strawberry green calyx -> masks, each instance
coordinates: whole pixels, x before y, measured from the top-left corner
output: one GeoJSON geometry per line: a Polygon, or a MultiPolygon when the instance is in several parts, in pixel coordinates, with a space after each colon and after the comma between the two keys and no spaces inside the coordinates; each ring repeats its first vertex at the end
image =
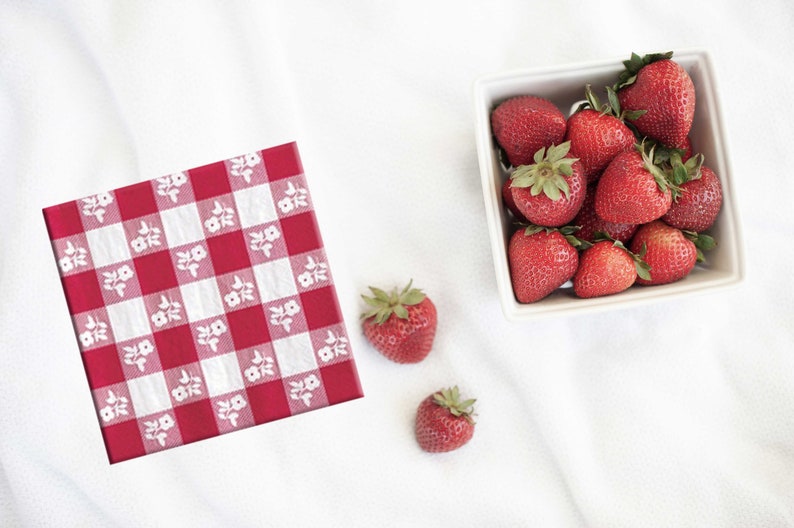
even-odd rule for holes
{"type": "Polygon", "coordinates": [[[619,248],[626,252],[633,260],[637,274],[641,278],[647,280],[651,280],[650,272],[651,268],[644,259],[647,249],[645,242],[638,253],[633,252],[626,247],[622,242],[613,238],[603,231],[599,231],[594,234],[594,243],[607,240],[612,242],[614,246],[619,248]]]}
{"type": "Polygon", "coordinates": [[[576,109],[579,111],[588,108],[595,110],[604,115],[608,115],[616,118],[623,122],[627,120],[632,121],[637,119],[647,112],[646,110],[622,111],[620,103],[616,93],[612,87],[605,87],[608,99],[608,103],[602,103],[595,93],[592,90],[592,86],[588,83],[585,87],[585,101],[576,109]]]}
{"type": "Polygon", "coordinates": [[[648,150],[645,143],[635,144],[635,147],[642,157],[644,167],[653,177],[660,191],[665,193],[669,188],[674,197],[681,193],[681,189],[671,181],[664,169],[655,163],[655,151],[656,145],[651,145],[648,150]]]}
{"type": "Polygon", "coordinates": [[[613,87],[615,91],[634,83],[639,72],[643,67],[657,61],[671,59],[673,55],[672,51],[662,53],[656,53],[640,56],[636,53],[632,53],[630,59],[623,61],[625,69],[619,74],[618,81],[613,87]]]}
{"type": "Polygon", "coordinates": [[[699,153],[691,157],[683,163],[679,150],[672,150],[670,156],[670,179],[674,185],[679,186],[689,181],[697,180],[701,178],[701,169],[704,159],[704,155],[699,153]]]}
{"type": "Polygon", "coordinates": [[[543,193],[553,201],[559,200],[564,194],[567,199],[570,195],[570,188],[566,179],[573,174],[572,166],[579,158],[566,158],[570,148],[570,140],[556,145],[551,145],[547,150],[544,146],[534,154],[534,164],[518,166],[510,176],[512,187],[528,187],[532,196],[536,196],[543,193]]]}
{"type": "Polygon", "coordinates": [[[477,399],[469,399],[461,401],[458,386],[441,390],[433,394],[433,401],[438,405],[449,410],[452,415],[456,417],[464,417],[469,423],[474,424],[472,416],[474,411],[473,406],[477,399]]]}
{"type": "Polygon", "coordinates": [[[398,293],[396,287],[390,294],[379,288],[370,286],[369,288],[373,295],[373,297],[362,295],[363,300],[372,308],[370,310],[362,314],[361,318],[366,319],[374,317],[377,324],[383,324],[393,314],[402,319],[408,319],[409,315],[406,306],[412,306],[420,303],[427,297],[420,289],[412,288],[412,278],[404,289],[398,293]]]}
{"type": "Polygon", "coordinates": [[[570,245],[579,250],[585,250],[593,245],[588,241],[577,237],[573,234],[582,228],[579,226],[572,226],[552,227],[540,226],[532,224],[528,224],[524,231],[525,235],[530,236],[539,232],[544,231],[547,233],[558,232],[562,235],[570,245]]]}
{"type": "Polygon", "coordinates": [[[692,241],[695,245],[697,251],[696,254],[696,260],[698,263],[702,263],[706,261],[704,251],[708,251],[713,249],[718,245],[714,238],[709,235],[686,230],[682,230],[682,232],[686,238],[692,241]]]}

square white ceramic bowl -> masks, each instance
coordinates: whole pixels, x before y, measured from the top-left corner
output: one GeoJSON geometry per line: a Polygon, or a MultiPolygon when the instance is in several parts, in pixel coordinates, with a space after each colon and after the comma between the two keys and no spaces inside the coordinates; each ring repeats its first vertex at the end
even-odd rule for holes
{"type": "Polygon", "coordinates": [[[531,304],[521,304],[515,298],[511,284],[507,253],[508,240],[514,229],[512,218],[502,205],[501,188],[509,173],[501,163],[490,125],[490,113],[496,105],[509,97],[526,94],[544,97],[555,103],[565,115],[569,114],[584,97],[585,84],[589,83],[597,91],[614,84],[630,52],[624,57],[601,61],[521,71],[504,72],[479,77],[474,84],[475,123],[481,180],[499,296],[504,315],[510,320],[528,320],[546,316],[567,315],[626,307],[736,286],[744,279],[744,260],[743,247],[721,114],[711,57],[706,50],[674,50],[673,59],[685,68],[693,80],[696,91],[696,110],[690,136],[694,151],[705,155],[704,163],[718,173],[723,187],[723,206],[716,223],[708,232],[716,239],[719,246],[706,254],[707,263],[699,265],[683,280],[666,285],[636,286],[618,294],[590,299],[580,299],[575,296],[569,282],[545,299],[531,304]]]}

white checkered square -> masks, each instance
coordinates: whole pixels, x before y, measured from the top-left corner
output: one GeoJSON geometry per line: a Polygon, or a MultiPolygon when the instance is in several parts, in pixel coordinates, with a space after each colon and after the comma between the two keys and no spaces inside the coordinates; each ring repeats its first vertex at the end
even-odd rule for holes
{"type": "Polygon", "coordinates": [[[136,416],[140,417],[160,412],[171,408],[171,402],[165,378],[163,372],[157,372],[152,374],[131,379],[126,382],[128,386],[133,405],[135,409],[136,416]]]}
{"type": "Polygon", "coordinates": [[[160,211],[160,216],[166,238],[170,247],[174,247],[195,242],[204,239],[204,233],[197,207],[195,203],[191,203],[186,205],[160,211]]]}
{"type": "Polygon", "coordinates": [[[142,297],[138,297],[117,303],[107,305],[106,309],[111,326],[117,343],[145,335],[151,334],[151,328],[149,324],[149,317],[144,303],[142,297]]]}
{"type": "Polygon", "coordinates": [[[87,231],[86,236],[94,265],[97,268],[117,263],[131,258],[123,225],[120,222],[96,229],[87,231]]]}
{"type": "Polygon", "coordinates": [[[205,359],[200,362],[206,384],[208,394],[212,397],[231,392],[244,389],[244,384],[240,370],[236,353],[233,352],[205,359]]]}
{"type": "Polygon", "coordinates": [[[182,284],[180,288],[185,309],[189,322],[193,322],[221,315],[225,310],[215,278],[211,277],[203,280],[182,284]]]}
{"type": "Polygon", "coordinates": [[[233,193],[237,208],[241,227],[245,228],[273,221],[277,219],[277,215],[269,185],[260,185],[252,187],[238,190],[233,193]]]}
{"type": "Polygon", "coordinates": [[[260,296],[263,302],[268,302],[296,295],[297,291],[290,262],[287,258],[272,261],[259,264],[253,266],[253,270],[260,296]]]}
{"type": "Polygon", "coordinates": [[[274,341],[272,344],[282,377],[286,377],[315,369],[317,366],[310,337],[308,334],[304,333],[274,341]]]}

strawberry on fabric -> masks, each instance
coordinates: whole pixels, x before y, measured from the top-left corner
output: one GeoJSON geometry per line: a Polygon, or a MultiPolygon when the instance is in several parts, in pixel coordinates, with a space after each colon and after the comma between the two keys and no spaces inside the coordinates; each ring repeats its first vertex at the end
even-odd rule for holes
{"type": "Polygon", "coordinates": [[[580,254],[579,266],[573,278],[573,288],[576,295],[581,298],[590,298],[614,294],[624,291],[634,284],[638,276],[646,279],[650,279],[648,272],[649,265],[642,259],[644,251],[637,253],[631,252],[619,241],[601,239],[580,254]]]}
{"type": "Polygon", "coordinates": [[[493,133],[498,144],[504,152],[510,165],[516,167],[532,162],[534,154],[541,148],[562,142],[565,134],[566,126],[566,120],[564,115],[554,103],[547,99],[531,95],[523,95],[510,98],[499,104],[491,113],[491,123],[493,133]]]}
{"type": "Polygon", "coordinates": [[[660,54],[651,54],[641,57],[633,52],[630,59],[623,62],[625,68],[614,88],[622,108],[628,111],[646,110],[642,115],[631,121],[640,135],[655,139],[669,147],[683,147],[691,129],[694,116],[696,98],[694,84],[690,76],[680,64],[672,60],[673,52],[660,54]]]}
{"type": "Polygon", "coordinates": [[[451,388],[442,389],[430,395],[421,402],[416,413],[415,424],[415,436],[420,447],[427,452],[434,453],[451,451],[459,448],[471,440],[474,434],[475,424],[472,417],[475,399],[460,400],[459,387],[455,386],[451,388]]]}
{"type": "Polygon", "coordinates": [[[684,230],[699,232],[709,229],[714,223],[720,211],[723,197],[721,184],[718,176],[709,167],[701,166],[699,172],[699,177],[687,181],[680,184],[681,192],[676,198],[667,212],[660,218],[671,226],[684,230]]]}
{"type": "Polygon", "coordinates": [[[597,234],[604,233],[612,239],[617,240],[625,244],[629,241],[635,232],[638,226],[637,224],[608,222],[597,216],[595,209],[595,200],[596,184],[592,184],[587,189],[584,202],[578,214],[570,224],[580,228],[576,233],[576,238],[593,243],[596,239],[597,234]]]}
{"type": "Polygon", "coordinates": [[[639,227],[630,244],[630,251],[638,252],[645,248],[644,260],[650,267],[650,278],[638,277],[637,284],[654,285],[671,283],[682,279],[690,273],[697,262],[703,260],[702,249],[710,249],[714,247],[714,240],[710,237],[692,232],[685,232],[679,229],[668,225],[659,219],[639,227]]]}
{"type": "Polygon", "coordinates": [[[365,302],[370,306],[370,310],[362,314],[362,325],[364,334],[371,344],[387,358],[398,363],[417,363],[423,360],[431,350],[437,327],[437,313],[435,305],[420,289],[412,288],[412,280],[402,291],[398,292],[396,287],[390,294],[379,288],[369,287],[373,297],[361,295],[365,302]]]}
{"type": "Polygon", "coordinates": [[[580,209],[585,197],[585,181],[581,165],[576,158],[568,157],[571,142],[565,142],[558,145],[553,145],[547,148],[542,147],[535,153],[532,164],[520,166],[510,175],[512,198],[516,208],[529,222],[538,225],[553,227],[563,226],[572,220],[580,209]]]}
{"type": "Polygon", "coordinates": [[[607,221],[617,223],[642,224],[659,218],[666,213],[672,203],[674,186],[670,182],[664,171],[653,163],[653,148],[647,153],[642,145],[636,145],[636,149],[622,153],[614,158],[597,182],[595,201],[596,215],[607,221]]]}
{"type": "Polygon", "coordinates": [[[606,87],[609,102],[602,105],[589,84],[585,88],[586,101],[568,119],[565,140],[571,143],[570,156],[579,159],[583,166],[584,175],[588,183],[596,181],[611,160],[619,153],[632,149],[636,140],[633,131],[624,123],[623,119],[636,119],[643,112],[622,113],[618,99],[612,88],[606,87]]]}
{"type": "Polygon", "coordinates": [[[511,281],[516,299],[521,303],[530,303],[538,301],[546,297],[572,277],[576,271],[579,259],[578,251],[575,246],[580,246],[582,242],[572,235],[577,228],[567,226],[559,229],[531,225],[523,229],[518,230],[511,236],[508,247],[508,257],[511,281]]]}

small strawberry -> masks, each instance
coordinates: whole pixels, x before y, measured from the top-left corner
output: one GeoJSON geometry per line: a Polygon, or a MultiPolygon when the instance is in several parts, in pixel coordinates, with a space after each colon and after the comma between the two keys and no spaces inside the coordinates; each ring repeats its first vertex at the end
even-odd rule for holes
{"type": "Polygon", "coordinates": [[[379,288],[369,287],[374,297],[361,296],[371,309],[362,315],[362,324],[364,335],[376,349],[389,359],[398,363],[416,363],[421,361],[430,353],[436,332],[437,324],[437,313],[434,303],[420,290],[412,287],[412,280],[399,294],[396,288],[389,294],[379,288]]]}
{"type": "Polygon", "coordinates": [[[624,118],[637,118],[639,113],[634,111],[625,117],[621,112],[619,102],[614,91],[608,87],[607,91],[610,103],[602,105],[588,83],[585,89],[586,102],[582,104],[576,112],[568,118],[565,140],[571,142],[570,155],[579,159],[582,164],[585,177],[588,183],[596,181],[608,164],[618,153],[632,149],[635,143],[634,132],[623,122],[624,118]]]}
{"type": "Polygon", "coordinates": [[[668,225],[659,219],[639,227],[631,242],[630,251],[638,252],[645,248],[644,260],[650,267],[650,279],[638,277],[637,284],[654,285],[670,283],[684,278],[691,272],[698,260],[702,261],[703,255],[699,249],[710,249],[714,247],[714,240],[707,236],[684,231],[668,225]]]}
{"type": "Polygon", "coordinates": [[[681,183],[681,193],[674,201],[669,210],[660,218],[671,226],[684,230],[700,232],[710,228],[716,220],[722,205],[722,188],[719,178],[710,167],[701,166],[699,171],[700,177],[681,183]]]}
{"type": "Polygon", "coordinates": [[[604,172],[597,183],[595,202],[595,209],[598,216],[607,221],[617,223],[642,224],[659,218],[666,213],[672,202],[672,186],[663,170],[653,163],[653,148],[647,154],[642,145],[637,145],[635,150],[622,153],[615,157],[604,172]]]}
{"type": "Polygon", "coordinates": [[[683,67],[671,59],[673,52],[661,54],[652,54],[641,57],[633,52],[630,59],[623,62],[626,69],[620,75],[615,88],[621,107],[628,111],[646,110],[646,112],[631,122],[640,134],[657,140],[668,147],[682,147],[691,129],[694,116],[696,96],[692,79],[683,67]]]}
{"type": "Polygon", "coordinates": [[[614,294],[624,291],[634,284],[638,276],[650,279],[648,272],[648,266],[642,259],[642,251],[638,253],[630,252],[621,242],[613,240],[600,240],[581,253],[578,268],[573,278],[573,288],[576,295],[581,298],[590,298],[614,294]]]}
{"type": "Polygon", "coordinates": [[[592,184],[588,188],[586,193],[584,202],[579,212],[571,224],[580,228],[576,233],[577,238],[590,242],[594,242],[598,233],[604,233],[614,240],[617,240],[625,244],[629,241],[635,232],[638,226],[637,224],[619,223],[608,222],[597,216],[595,209],[595,198],[596,184],[592,184]]]}
{"type": "Polygon", "coordinates": [[[456,386],[438,391],[423,400],[418,408],[415,421],[415,433],[417,441],[424,451],[434,453],[451,451],[459,448],[468,442],[473,437],[475,425],[472,418],[474,399],[460,400],[459,390],[456,386]]]}
{"type": "Polygon", "coordinates": [[[519,303],[530,303],[543,299],[573,276],[578,266],[578,252],[573,244],[581,244],[572,234],[576,228],[567,227],[556,229],[531,225],[524,229],[519,229],[511,236],[508,247],[508,256],[512,287],[519,303]]]}
{"type": "Polygon", "coordinates": [[[561,143],[565,134],[566,126],[565,117],[556,105],[547,99],[530,95],[524,95],[507,99],[496,107],[491,114],[492,131],[498,144],[503,150],[510,165],[515,167],[526,164],[531,163],[534,155],[540,148],[561,143]]]}
{"type": "Polygon", "coordinates": [[[553,145],[548,148],[542,147],[534,154],[534,164],[520,166],[510,175],[512,196],[516,208],[529,222],[538,225],[553,227],[563,226],[572,220],[578,212],[585,197],[585,181],[581,165],[576,158],[567,157],[570,146],[569,141],[557,145],[553,145]]]}

